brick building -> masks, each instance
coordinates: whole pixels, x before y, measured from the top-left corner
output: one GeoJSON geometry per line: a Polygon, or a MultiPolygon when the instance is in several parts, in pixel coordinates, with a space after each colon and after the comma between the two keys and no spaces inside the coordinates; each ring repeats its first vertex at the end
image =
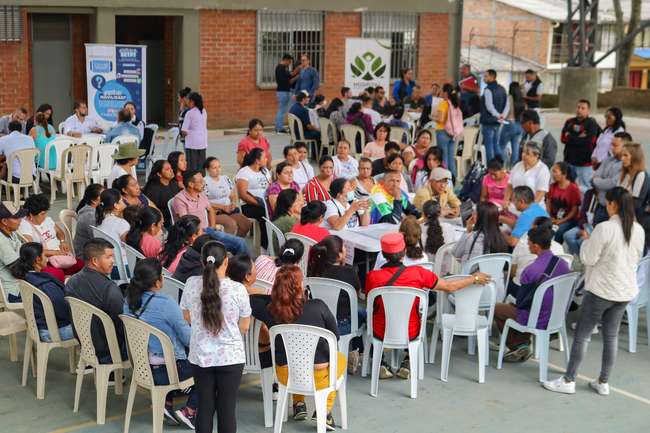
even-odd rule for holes
{"type": "Polygon", "coordinates": [[[71,110],[72,100],[86,98],[85,43],[147,44],[147,92],[148,120],[162,125],[175,120],[177,107],[176,91],[187,85],[203,94],[211,128],[244,126],[251,117],[260,117],[270,123],[276,108],[272,71],[283,53],[309,52],[321,76],[321,92],[329,98],[336,96],[344,80],[345,38],[350,37],[375,37],[391,39],[393,46],[391,63],[394,77],[400,67],[412,67],[418,81],[427,87],[434,81],[443,81],[454,78],[458,64],[461,16],[456,2],[404,0],[398,4],[386,0],[309,2],[266,0],[235,1],[193,0],[182,2],[170,0],[106,0],[101,3],[82,0],[26,0],[19,6],[0,6],[0,22],[10,23],[0,30],[0,113],[8,112],[21,105],[31,110],[47,101],[54,106],[56,122],[62,120],[71,110]]]}

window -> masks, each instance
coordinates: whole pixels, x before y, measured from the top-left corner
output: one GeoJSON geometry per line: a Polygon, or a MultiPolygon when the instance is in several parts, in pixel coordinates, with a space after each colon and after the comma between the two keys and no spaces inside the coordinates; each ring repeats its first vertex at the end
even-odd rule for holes
{"type": "Polygon", "coordinates": [[[11,42],[20,41],[22,37],[22,30],[23,24],[19,6],[0,6],[0,42],[11,42]]]}
{"type": "Polygon", "coordinates": [[[616,32],[614,24],[604,24],[600,26],[600,51],[606,52],[610,50],[614,46],[616,42],[616,32]]]}
{"type": "Polygon", "coordinates": [[[322,81],[323,77],[323,55],[324,51],[323,40],[323,12],[293,11],[257,11],[257,85],[261,87],[271,87],[275,85],[275,68],[285,53],[291,54],[297,62],[301,54],[306,53],[310,55],[311,65],[319,71],[322,81]]]}
{"type": "Polygon", "coordinates": [[[373,12],[364,12],[362,16],[362,37],[381,39],[388,39],[391,43],[391,78],[396,79],[400,77],[400,70],[404,68],[411,68],[416,74],[418,43],[417,45],[418,31],[418,15],[415,13],[395,13],[373,12]]]}
{"type": "Polygon", "coordinates": [[[638,48],[650,48],[650,27],[647,27],[639,33],[635,38],[635,47],[638,48]]]}

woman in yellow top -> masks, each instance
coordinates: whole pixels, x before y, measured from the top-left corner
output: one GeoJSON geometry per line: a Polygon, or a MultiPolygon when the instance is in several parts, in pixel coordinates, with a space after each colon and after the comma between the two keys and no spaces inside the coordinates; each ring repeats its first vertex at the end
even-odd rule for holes
{"type": "Polygon", "coordinates": [[[454,137],[447,132],[445,128],[446,123],[451,110],[459,110],[460,104],[458,92],[451,84],[447,83],[443,85],[441,93],[442,100],[438,106],[437,112],[435,116],[436,124],[436,138],[437,146],[443,151],[443,159],[445,166],[452,174],[455,179],[457,173],[455,159],[455,142],[454,137]]]}

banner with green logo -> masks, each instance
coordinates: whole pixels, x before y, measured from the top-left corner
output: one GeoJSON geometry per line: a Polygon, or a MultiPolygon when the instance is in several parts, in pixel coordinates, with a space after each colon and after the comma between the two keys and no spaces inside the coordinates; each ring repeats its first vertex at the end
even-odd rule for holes
{"type": "Polygon", "coordinates": [[[345,79],[345,86],[350,88],[354,96],[360,94],[365,88],[370,87],[382,86],[386,89],[389,89],[390,82],[391,46],[389,40],[382,40],[367,38],[346,38],[345,79]]]}

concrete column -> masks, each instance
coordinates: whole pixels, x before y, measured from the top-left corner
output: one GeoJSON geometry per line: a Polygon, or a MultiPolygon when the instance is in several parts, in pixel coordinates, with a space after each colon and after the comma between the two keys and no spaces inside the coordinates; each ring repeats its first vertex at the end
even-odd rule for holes
{"type": "Polygon", "coordinates": [[[648,69],[643,69],[642,71],[641,84],[640,88],[644,90],[647,90],[648,88],[648,73],[649,73],[648,69]]]}
{"type": "Polygon", "coordinates": [[[91,39],[93,43],[97,43],[112,44],[116,43],[115,16],[115,10],[108,8],[97,8],[95,14],[91,20],[91,39]]]}
{"type": "Polygon", "coordinates": [[[453,82],[457,82],[459,78],[459,73],[462,33],[463,11],[463,0],[456,0],[455,4],[449,14],[449,31],[448,36],[449,40],[448,45],[448,77],[453,78],[453,82]]]}
{"type": "Polygon", "coordinates": [[[178,58],[181,64],[180,71],[180,81],[177,86],[179,88],[187,86],[193,89],[200,89],[200,45],[200,23],[199,10],[184,12],[183,14],[182,31],[180,44],[181,48],[178,58]]]}
{"type": "Polygon", "coordinates": [[[568,67],[561,70],[561,82],[559,90],[559,108],[560,112],[574,112],[576,104],[579,99],[586,99],[590,101],[592,107],[597,107],[599,77],[598,70],[594,68],[568,67]]]}

